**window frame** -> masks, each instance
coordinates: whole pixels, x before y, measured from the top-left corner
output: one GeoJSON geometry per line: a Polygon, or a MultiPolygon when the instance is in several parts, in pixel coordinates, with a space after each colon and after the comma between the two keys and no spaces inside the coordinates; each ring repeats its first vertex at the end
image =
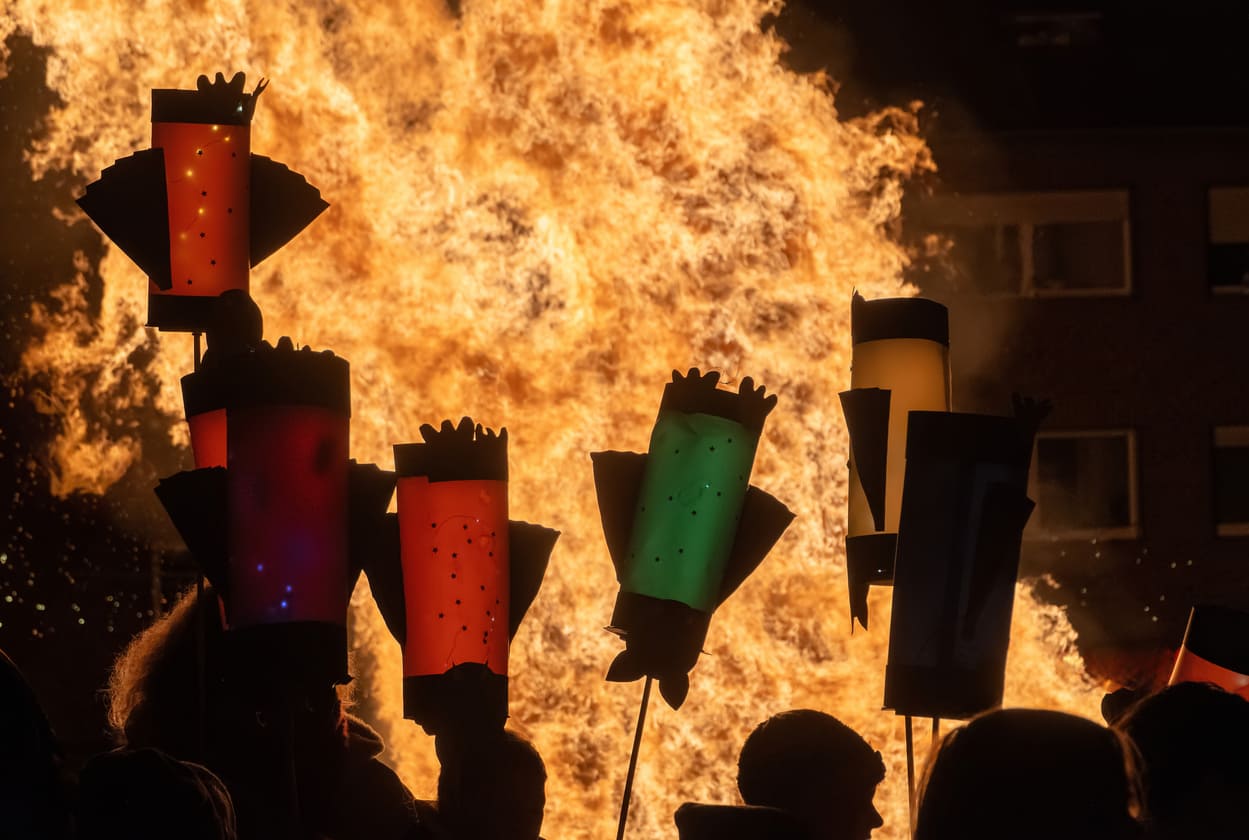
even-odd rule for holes
{"type": "MultiPolygon", "coordinates": [[[[1249,185],[1232,183],[1206,184],[1205,195],[1205,231],[1204,256],[1205,262],[1204,281],[1208,292],[1213,295],[1221,295],[1240,296],[1249,295],[1249,284],[1231,285],[1216,285],[1210,281],[1210,247],[1219,243],[1214,240],[1215,224],[1213,204],[1215,192],[1240,192],[1245,194],[1247,203],[1249,203],[1249,185]]],[[[1244,241],[1249,245],[1249,237],[1244,241]]],[[[1249,535],[1249,528],[1245,531],[1249,535]]]]}
{"type": "Polygon", "coordinates": [[[932,228],[968,228],[1017,226],[1019,230],[1018,244],[1020,252],[1020,286],[1016,291],[977,291],[981,296],[989,298],[1098,298],[1131,296],[1134,292],[1132,251],[1131,192],[1125,189],[1114,189],[988,193],[933,196],[918,204],[910,217],[921,226],[932,228]],[[1038,226],[1075,223],[1118,222],[1122,228],[1123,277],[1121,286],[1108,286],[1093,288],[1038,288],[1035,284],[1034,230],[1038,226]]]}
{"type": "Polygon", "coordinates": [[[1140,523],[1137,444],[1135,429],[1129,427],[1113,427],[1039,431],[1034,440],[1028,480],[1028,493],[1036,506],[1024,533],[1025,540],[1033,542],[1100,540],[1127,540],[1138,539],[1140,535],[1140,523]],[[1127,479],[1129,521],[1127,525],[1092,528],[1075,528],[1047,529],[1042,525],[1041,498],[1039,490],[1039,462],[1038,443],[1045,439],[1087,439],[1091,438],[1125,438],[1127,445],[1127,479]]]}
{"type": "Polygon", "coordinates": [[[1240,537],[1249,536],[1249,520],[1242,522],[1219,522],[1217,518],[1217,487],[1215,471],[1216,451],[1220,446],[1220,436],[1240,438],[1244,444],[1223,444],[1223,448],[1249,448],[1249,425],[1239,424],[1225,424],[1212,426],[1211,443],[1211,467],[1210,480],[1211,494],[1210,515],[1214,525],[1215,535],[1219,537],[1240,537]]]}

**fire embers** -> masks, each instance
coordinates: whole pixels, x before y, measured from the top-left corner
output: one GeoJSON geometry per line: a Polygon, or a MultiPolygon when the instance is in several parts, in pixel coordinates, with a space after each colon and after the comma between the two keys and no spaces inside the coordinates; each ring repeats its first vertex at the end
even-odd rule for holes
{"type": "MultiPolygon", "coordinates": [[[[345,360],[326,352],[296,351],[288,338],[274,348],[266,345],[224,360],[219,368],[226,433],[226,469],[206,468],[178,474],[160,483],[157,492],[175,524],[223,600],[227,625],[240,648],[252,648],[257,662],[286,658],[301,672],[326,681],[346,680],[346,615],[353,574],[350,521],[361,518],[352,502],[348,446],[350,414],[349,366],[345,360]]],[[[374,514],[379,521],[389,499],[389,485],[374,514]]]]}
{"type": "Polygon", "coordinates": [[[214,82],[200,75],[196,90],[152,90],[152,148],[116,162],[78,200],[79,205],[110,239],[150,277],[148,326],[177,331],[205,331],[209,326],[212,299],[228,290],[248,291],[249,269],[290,240],[329,206],[303,177],[267,158],[250,154],[250,123],[257,98],[267,85],[263,80],[251,94],[244,93],[245,75],[237,73],[228,83],[219,72],[214,82]]]}
{"type": "Polygon", "coordinates": [[[714,611],[756,567],[794,517],[783,504],[748,484],[763,421],[777,402],[746,377],[737,394],[716,388],[720,373],[692,370],[684,377],[674,370],[673,381],[666,386],[647,455],[609,451],[593,453],[596,487],[606,541],[621,585],[609,629],[624,638],[627,647],[610,666],[608,680],[631,681],[647,675],[659,679],[661,692],[672,708],[681,706],[688,690],[688,671],[696,662],[714,611]]]}
{"type": "Polygon", "coordinates": [[[558,532],[540,526],[508,520],[507,434],[486,429],[465,416],[457,426],[445,420],[439,429],[427,425],[420,427],[424,443],[395,445],[398,498],[398,550],[370,554],[364,565],[383,616],[403,648],[405,715],[433,734],[503,728],[507,715],[508,654],[511,640],[541,584],[558,532]]]}
{"type": "Polygon", "coordinates": [[[950,410],[948,311],[942,304],[920,298],[898,298],[867,301],[856,292],[852,300],[852,344],[851,389],[840,394],[850,440],[846,552],[851,618],[868,627],[867,596],[869,585],[891,583],[901,508],[909,412],[950,410]]]}

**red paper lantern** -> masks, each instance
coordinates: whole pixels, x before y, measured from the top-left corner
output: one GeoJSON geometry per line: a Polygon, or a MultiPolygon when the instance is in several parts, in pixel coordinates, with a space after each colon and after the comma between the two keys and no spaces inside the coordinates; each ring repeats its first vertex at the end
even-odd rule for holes
{"type": "Polygon", "coordinates": [[[314,187],[283,165],[250,153],[250,123],[259,95],[267,85],[263,80],[251,94],[244,93],[245,75],[237,73],[228,83],[219,72],[214,82],[199,76],[196,90],[157,89],[152,91],[152,148],[115,162],[77,201],[85,212],[149,277],[149,325],[163,330],[202,332],[210,327],[214,299],[228,291],[248,291],[249,269],[289,241],[328,206],[314,187]]]}
{"type": "Polygon", "coordinates": [[[398,548],[394,556],[376,553],[363,557],[371,587],[386,622],[403,649],[404,714],[434,734],[500,730],[507,717],[508,654],[511,639],[539,589],[558,532],[536,525],[508,520],[506,429],[496,434],[464,417],[456,427],[446,420],[439,430],[427,425],[420,428],[424,442],[395,445],[398,513],[398,548]]]}

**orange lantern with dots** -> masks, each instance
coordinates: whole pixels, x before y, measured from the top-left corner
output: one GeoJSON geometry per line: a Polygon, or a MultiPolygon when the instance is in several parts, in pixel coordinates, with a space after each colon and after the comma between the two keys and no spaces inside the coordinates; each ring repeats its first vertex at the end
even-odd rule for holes
{"type": "Polygon", "coordinates": [[[496,434],[464,417],[457,427],[446,421],[439,430],[427,425],[420,429],[425,442],[395,445],[399,544],[397,557],[365,557],[364,564],[383,615],[403,648],[404,715],[435,734],[476,729],[501,729],[507,717],[508,660],[510,641],[540,586],[558,532],[540,526],[508,520],[507,432],[503,429],[496,434]]]}
{"type": "Polygon", "coordinates": [[[1168,685],[1174,685],[1183,682],[1207,682],[1249,699],[1249,613],[1221,606],[1201,605],[1192,608],[1182,645],[1180,649],[1168,685]]]}
{"type": "Polygon", "coordinates": [[[219,72],[214,82],[201,75],[196,90],[157,89],[152,91],[152,148],[115,162],[77,201],[85,212],[149,277],[149,325],[166,331],[203,332],[211,321],[213,299],[229,290],[248,291],[250,269],[291,239],[328,206],[314,187],[281,164],[250,153],[250,124],[264,80],[250,93],[244,93],[245,75],[238,72],[228,83],[219,72]]]}

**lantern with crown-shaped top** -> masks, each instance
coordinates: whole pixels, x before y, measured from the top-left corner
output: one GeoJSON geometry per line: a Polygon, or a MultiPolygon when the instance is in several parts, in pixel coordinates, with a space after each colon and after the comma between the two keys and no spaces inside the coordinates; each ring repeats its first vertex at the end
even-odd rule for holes
{"type": "Polygon", "coordinates": [[[164,330],[201,332],[209,328],[213,298],[229,290],[248,291],[250,269],[285,244],[329,206],[312,185],[283,165],[250,151],[250,125],[258,97],[267,84],[263,79],[251,93],[244,93],[245,75],[239,72],[228,83],[220,72],[213,81],[200,75],[195,90],[157,89],[152,91],[152,148],[118,161],[88,187],[77,203],[111,240],[150,277],[148,325],[164,330]]]}
{"type": "Polygon", "coordinates": [[[688,690],[688,672],[698,659],[714,610],[752,573],[791,522],[794,515],[780,502],[749,484],[750,474],[764,422],[777,400],[746,377],[737,393],[716,388],[720,374],[692,369],[684,377],[676,371],[665,389],[647,453],[599,452],[591,454],[604,533],[620,586],[609,629],[624,639],[626,646],[609,668],[609,681],[632,681],[647,675],[658,679],[664,699],[675,708],[682,704],[688,690]]]}
{"type": "Polygon", "coordinates": [[[510,642],[540,587],[558,532],[538,525],[509,520],[506,428],[495,433],[464,417],[457,426],[445,420],[437,430],[428,424],[421,427],[422,442],[395,445],[398,515],[393,527],[398,544],[390,552],[378,551],[365,558],[365,570],[388,627],[402,646],[403,658],[404,715],[434,734],[456,734],[500,730],[506,721],[510,642]]]}

